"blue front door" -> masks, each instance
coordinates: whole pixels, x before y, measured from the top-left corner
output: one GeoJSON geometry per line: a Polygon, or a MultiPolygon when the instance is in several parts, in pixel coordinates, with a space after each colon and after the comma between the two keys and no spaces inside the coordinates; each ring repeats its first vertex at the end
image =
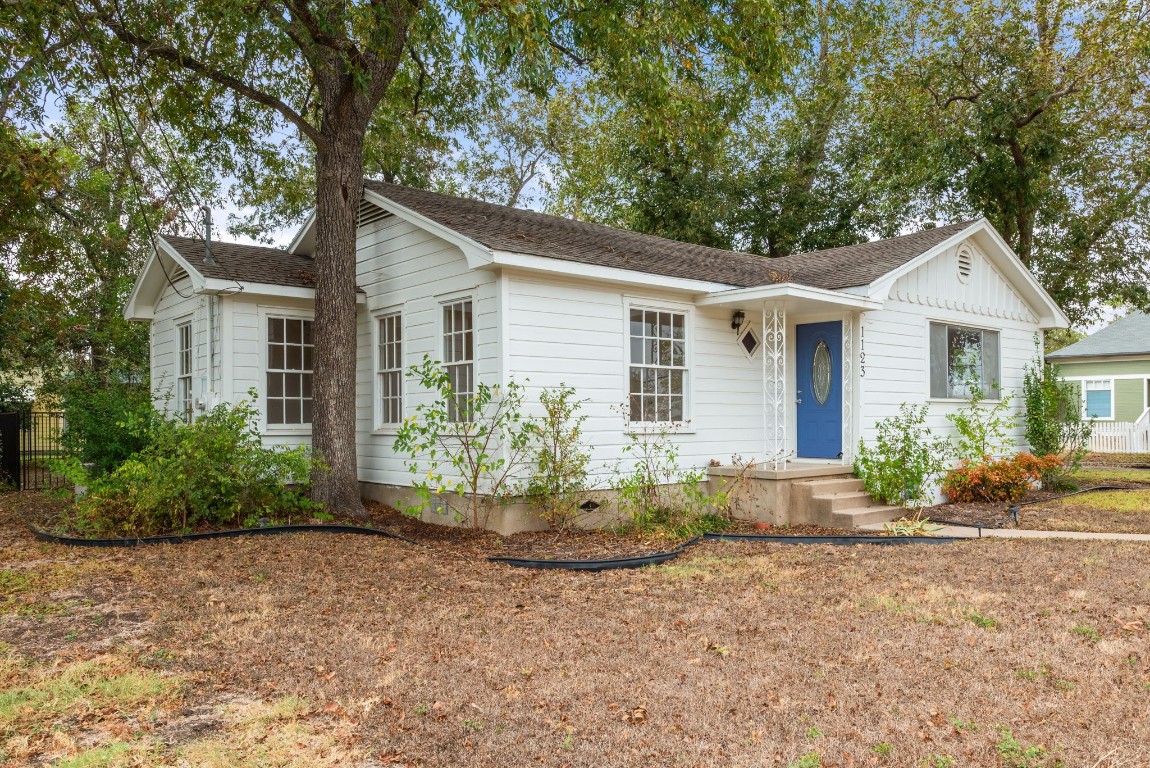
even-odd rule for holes
{"type": "Polygon", "coordinates": [[[796,412],[797,456],[801,458],[839,458],[842,454],[842,325],[838,321],[797,325],[795,337],[796,347],[796,412]]]}

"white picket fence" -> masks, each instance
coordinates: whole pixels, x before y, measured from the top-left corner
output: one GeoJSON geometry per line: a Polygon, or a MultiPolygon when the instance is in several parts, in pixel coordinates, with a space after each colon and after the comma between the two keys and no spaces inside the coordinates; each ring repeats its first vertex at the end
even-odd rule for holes
{"type": "Polygon", "coordinates": [[[1089,445],[1091,451],[1103,453],[1143,453],[1150,452],[1150,409],[1146,409],[1136,422],[1104,422],[1098,421],[1094,423],[1089,445]]]}

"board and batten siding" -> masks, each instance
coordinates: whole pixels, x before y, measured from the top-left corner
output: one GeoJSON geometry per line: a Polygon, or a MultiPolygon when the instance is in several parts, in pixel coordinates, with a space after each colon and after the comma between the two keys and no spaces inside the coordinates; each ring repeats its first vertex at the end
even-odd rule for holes
{"type": "Polygon", "coordinates": [[[573,280],[535,278],[506,272],[506,358],[509,375],[527,386],[527,401],[532,413],[540,415],[539,396],[542,389],[566,385],[574,389],[587,419],[584,425],[584,441],[591,449],[595,484],[604,486],[629,441],[628,428],[620,409],[628,399],[627,379],[629,342],[628,308],[632,306],[682,312],[688,314],[688,426],[670,438],[680,447],[679,464],[684,468],[704,468],[712,458],[728,463],[734,453],[749,459],[762,452],[761,357],[750,359],[742,352],[730,324],[730,310],[697,308],[676,295],[654,291],[638,291],[573,280]]]}
{"type": "MultiPolygon", "coordinates": [[[[477,380],[493,385],[502,381],[499,310],[499,278],[492,272],[469,269],[462,251],[456,246],[397,217],[389,216],[360,227],[357,236],[357,284],[366,292],[366,301],[358,309],[357,418],[359,474],[360,481],[388,485],[410,486],[412,477],[404,464],[404,456],[394,452],[395,428],[379,428],[376,377],[377,318],[398,310],[402,315],[404,369],[420,363],[425,355],[442,361],[441,307],[444,302],[470,295],[472,300],[475,326],[475,371],[477,380]]],[[[418,404],[432,401],[431,394],[404,375],[403,413],[412,416],[418,404]]]]}
{"type": "MultiPolygon", "coordinates": [[[[997,331],[1000,339],[1000,387],[1003,393],[1013,392],[1012,412],[1022,416],[1021,390],[1024,366],[1036,357],[1035,336],[1041,334],[1036,314],[1018,295],[1007,280],[972,242],[968,241],[946,251],[895,281],[881,310],[863,313],[861,350],[865,358],[865,375],[860,382],[860,424],[864,441],[873,442],[878,421],[897,415],[900,404],[929,404],[928,425],[937,435],[953,435],[953,428],[945,416],[962,408],[964,400],[930,398],[929,331],[931,321],[997,331]],[[958,272],[958,251],[962,246],[970,249],[972,259],[970,277],[963,283],[958,272]]],[[[1010,435],[1019,449],[1026,448],[1021,421],[1010,435]]]]}

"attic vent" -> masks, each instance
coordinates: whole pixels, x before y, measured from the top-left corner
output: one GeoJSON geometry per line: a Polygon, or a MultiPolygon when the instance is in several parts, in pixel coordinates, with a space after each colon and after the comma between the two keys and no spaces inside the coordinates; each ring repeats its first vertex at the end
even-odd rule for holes
{"type": "Polygon", "coordinates": [[[966,283],[971,275],[973,264],[973,255],[968,248],[963,248],[958,251],[957,258],[957,268],[959,279],[962,283],[966,283]]]}
{"type": "Polygon", "coordinates": [[[176,267],[171,273],[169,277],[171,283],[175,283],[188,277],[188,273],[181,267],[176,267]]]}
{"type": "Polygon", "coordinates": [[[391,215],[388,212],[365,200],[360,203],[357,226],[363,227],[379,221],[391,215]]]}

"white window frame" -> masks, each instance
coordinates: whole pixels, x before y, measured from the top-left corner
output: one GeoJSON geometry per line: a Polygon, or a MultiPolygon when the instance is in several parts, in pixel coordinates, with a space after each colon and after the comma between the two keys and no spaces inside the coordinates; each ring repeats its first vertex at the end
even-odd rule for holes
{"type": "MultiPolygon", "coordinates": [[[[949,379],[949,358],[948,349],[946,358],[947,396],[938,396],[933,394],[932,369],[932,357],[933,345],[931,327],[936,325],[944,327],[944,337],[950,327],[978,331],[983,334],[979,353],[985,356],[985,334],[992,333],[996,335],[998,340],[998,350],[997,369],[988,381],[985,369],[981,372],[984,400],[991,403],[1000,402],[1005,388],[1002,379],[1002,329],[970,325],[961,321],[935,318],[927,318],[925,339],[926,345],[926,394],[929,402],[965,402],[968,398],[964,396],[955,396],[950,394],[949,379]]],[[[985,359],[979,363],[985,365],[985,359]]]]}
{"type": "Polygon", "coordinates": [[[1109,377],[1090,377],[1081,379],[1080,385],[1082,404],[1082,417],[1086,419],[1091,419],[1097,421],[1114,421],[1115,417],[1115,399],[1116,395],[1115,380],[1109,377]],[[1087,399],[1088,385],[1093,384],[1104,383],[1108,384],[1105,389],[1097,389],[1089,391],[1107,391],[1110,393],[1109,404],[1109,413],[1105,416],[1089,416],[1087,412],[1087,399]]]}
{"type": "MultiPolygon", "coordinates": [[[[441,363],[450,377],[452,373],[452,369],[465,366],[469,369],[469,390],[457,394],[466,397],[475,395],[477,388],[476,380],[478,351],[477,316],[477,302],[474,292],[440,298],[437,313],[437,350],[441,356],[441,363]],[[470,334],[471,345],[470,358],[457,360],[448,360],[447,343],[447,333],[455,334],[459,333],[470,334]],[[446,308],[463,303],[470,303],[470,328],[462,330],[448,329],[445,319],[446,308]]],[[[448,403],[449,415],[453,409],[458,409],[458,405],[448,403]]],[[[452,423],[463,423],[452,418],[452,423]]],[[[474,421],[474,413],[471,418],[467,421],[474,421]]]]}
{"type": "MultiPolygon", "coordinates": [[[[624,300],[623,325],[623,401],[628,405],[628,419],[624,431],[633,433],[640,430],[663,427],[671,427],[679,434],[692,432],[688,428],[693,418],[693,381],[695,340],[694,335],[695,315],[693,306],[677,302],[634,298],[624,300]],[[684,366],[667,368],[684,371],[682,420],[674,421],[657,421],[635,420],[630,419],[631,388],[630,383],[632,363],[631,358],[631,314],[632,310],[667,312],[682,316],[685,324],[684,339],[685,345],[684,366]]],[[[659,369],[664,367],[643,364],[638,367],[659,369]]]]}
{"type": "Polygon", "coordinates": [[[195,342],[193,320],[193,315],[188,315],[175,320],[176,394],[176,414],[186,421],[191,422],[194,411],[194,403],[193,380],[195,361],[195,342]],[[187,335],[188,345],[185,349],[183,345],[185,330],[187,335]],[[185,361],[188,365],[185,371],[185,361]]]}
{"type": "MultiPolygon", "coordinates": [[[[260,414],[262,431],[267,434],[288,435],[309,435],[312,431],[312,423],[291,424],[269,423],[268,418],[269,393],[267,383],[269,368],[269,339],[268,320],[274,318],[309,320],[313,323],[313,387],[314,385],[314,312],[284,307],[260,307],[257,314],[259,326],[260,366],[259,390],[261,395],[260,414]]],[[[313,390],[313,419],[314,417],[314,388],[313,390]]]]}
{"type": "Polygon", "coordinates": [[[406,338],[405,316],[401,306],[382,309],[371,316],[372,326],[374,384],[373,395],[375,432],[392,433],[397,431],[404,418],[407,398],[405,370],[406,354],[405,346],[406,338]],[[384,368],[382,323],[392,318],[398,323],[398,366],[394,367],[384,368]],[[385,421],[385,409],[383,405],[384,389],[384,376],[398,374],[398,392],[399,420],[392,422],[385,421]]]}

